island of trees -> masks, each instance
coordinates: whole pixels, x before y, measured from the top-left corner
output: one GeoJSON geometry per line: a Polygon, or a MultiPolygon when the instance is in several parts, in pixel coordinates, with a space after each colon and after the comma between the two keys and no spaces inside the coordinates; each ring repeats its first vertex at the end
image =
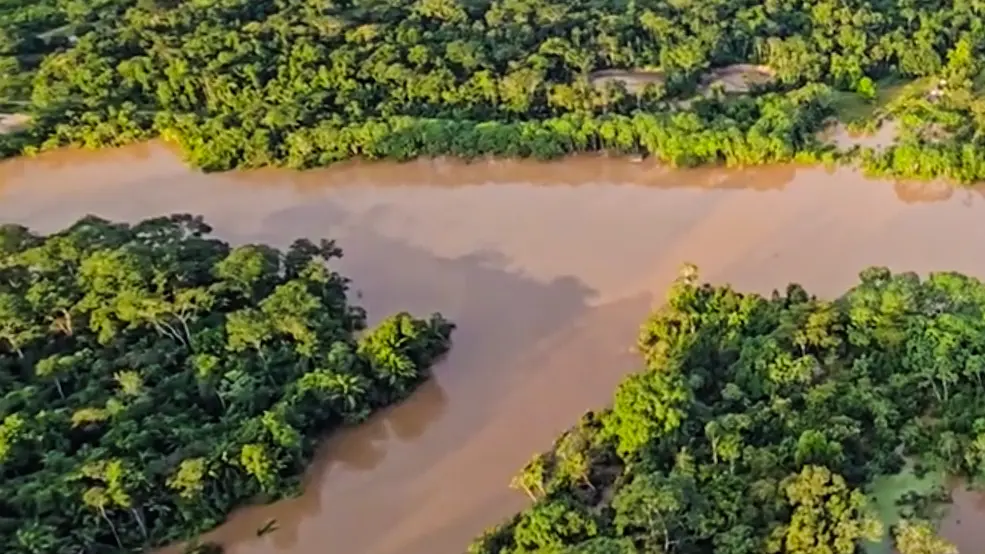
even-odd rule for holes
{"type": "Polygon", "coordinates": [[[225,0],[210,2],[167,0],[4,0],[0,5],[0,111],[30,114],[32,123],[23,131],[0,135],[0,153],[11,155],[70,144],[88,147],[112,146],[159,136],[179,145],[189,163],[206,170],[277,165],[304,169],[352,157],[402,160],[418,156],[529,156],[547,158],[584,150],[649,155],[672,165],[839,161],[860,164],[871,173],[969,182],[985,178],[984,3],[895,0],[367,0],[225,0]],[[867,129],[891,120],[899,129],[899,143],[886,149],[836,149],[817,136],[834,119],[867,129]],[[728,84],[736,68],[757,68],[751,86],[728,84]]]}
{"type": "Polygon", "coordinates": [[[342,253],[331,241],[296,240],[285,252],[263,245],[232,246],[210,237],[210,227],[198,217],[175,215],[129,225],[88,217],[60,232],[43,237],[15,224],[0,227],[0,551],[15,554],[142,552],[153,546],[191,537],[221,522],[234,506],[292,495],[320,437],[335,427],[362,421],[374,410],[407,396],[428,374],[429,367],[448,349],[452,325],[437,314],[423,320],[398,312],[368,330],[365,311],[346,302],[347,281],[328,265],[342,253]]]}
{"type": "Polygon", "coordinates": [[[861,273],[859,283],[836,301],[818,300],[796,284],[769,298],[697,282],[695,273],[683,274],[670,292],[668,302],[642,328],[638,345],[647,369],[626,379],[618,388],[611,408],[589,413],[556,440],[551,451],[535,456],[513,482],[532,498],[532,506],[478,539],[471,547],[472,554],[711,554],[849,554],[890,551],[892,542],[899,554],[956,554],[953,546],[935,533],[947,497],[943,476],[981,482],[985,469],[985,284],[956,273],[936,273],[925,279],[874,267],[861,273]],[[937,486],[917,488],[896,485],[937,475],[937,486]]]}

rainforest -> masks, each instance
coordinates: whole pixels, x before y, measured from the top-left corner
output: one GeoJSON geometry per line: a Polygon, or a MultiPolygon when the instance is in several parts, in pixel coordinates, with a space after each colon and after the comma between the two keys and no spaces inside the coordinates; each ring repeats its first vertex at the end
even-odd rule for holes
{"type": "Polygon", "coordinates": [[[663,306],[642,326],[638,346],[646,368],[619,385],[610,408],[588,413],[547,451],[534,457],[512,483],[530,497],[533,505],[473,543],[472,554],[564,553],[569,554],[675,553],[680,554],[844,554],[890,552],[893,545],[899,554],[955,554],[957,550],[936,532],[950,496],[946,476],[979,483],[985,472],[985,349],[985,283],[956,273],[935,273],[926,278],[873,266],[861,273],[859,283],[836,300],[820,300],[795,284],[769,297],[701,283],[693,266],[682,273],[663,306]],[[885,486],[922,480],[930,486],[885,486]]]}
{"type": "MultiPolygon", "coordinates": [[[[469,538],[507,513],[516,513],[457,550],[488,554],[957,554],[946,528],[959,493],[985,479],[985,283],[959,272],[925,272],[975,257],[936,257],[946,249],[927,237],[977,236],[972,201],[931,221],[928,207],[897,206],[845,168],[812,177],[829,190],[848,182],[861,193],[821,195],[817,186],[751,198],[736,191],[656,191],[607,190],[582,211],[559,194],[473,197],[473,212],[420,188],[395,200],[374,189],[327,198],[308,187],[263,187],[241,172],[221,183],[202,173],[267,167],[302,170],[350,160],[553,158],[590,152],[630,158],[640,172],[697,166],[842,165],[876,176],[972,184],[985,180],[985,0],[0,0],[0,157],[21,157],[0,169],[0,206],[7,221],[50,222],[71,211],[73,223],[46,234],[18,224],[0,225],[0,552],[16,554],[138,553],[169,545],[210,554],[223,548],[201,537],[243,507],[295,497],[323,439],[337,437],[429,387],[432,368],[450,349],[456,321],[473,334],[457,343],[492,351],[482,363],[449,367],[482,391],[443,417],[428,457],[407,446],[374,449],[390,466],[323,496],[339,510],[313,522],[331,530],[314,548],[353,554],[333,542],[445,554],[440,534],[467,529],[469,538]],[[923,264],[920,275],[871,266],[848,288],[816,295],[796,283],[764,295],[705,281],[688,265],[639,331],[635,372],[618,385],[608,407],[586,412],[585,396],[563,427],[533,420],[557,415],[565,390],[595,386],[588,372],[626,375],[617,357],[591,355],[611,348],[623,303],[641,307],[667,264],[696,254],[721,267],[712,282],[756,274],[773,289],[781,268],[827,262],[814,276],[875,263],[901,267],[923,264]],[[305,228],[305,219],[339,229],[383,262],[362,264],[361,279],[392,272],[375,289],[401,307],[414,292],[459,312],[416,317],[402,308],[367,315],[340,269],[342,250],[332,239],[262,240],[234,230],[243,221],[265,230],[305,228]],[[57,149],[162,148],[202,174],[66,157],[74,175],[41,165],[57,149]],[[506,465],[506,452],[522,444],[511,500],[527,496],[520,508],[468,485],[471,467],[506,465]],[[215,238],[204,217],[160,209],[187,202],[219,215],[231,241],[215,238]],[[535,426],[559,433],[551,447],[523,464],[535,426]],[[106,211],[144,215],[123,222],[83,215],[90,200],[106,211]],[[351,543],[338,530],[358,519],[374,521],[351,543]],[[882,145],[831,138],[890,132],[882,145]],[[31,186],[10,186],[21,170],[36,161],[31,186]],[[429,515],[411,518],[429,502],[442,524],[427,529],[429,515]],[[617,204],[623,212],[604,220],[594,215],[617,204]],[[114,186],[88,188],[95,174],[114,186]],[[376,544],[364,537],[397,530],[376,544]],[[555,247],[559,235],[580,244],[555,247]]],[[[433,190],[446,165],[414,165],[433,190]]],[[[292,540],[274,521],[247,534],[292,540]]],[[[675,185],[696,186],[694,171],[669,176],[675,185]]],[[[284,170],[283,174],[329,182],[325,174],[284,170]]],[[[394,164],[395,181],[406,185],[410,166],[394,164]]],[[[487,183],[493,166],[466,163],[487,183]]],[[[334,179],[362,183],[357,170],[334,179]]],[[[766,168],[739,182],[764,180],[766,168]]]]}
{"type": "Polygon", "coordinates": [[[223,521],[234,506],[293,495],[318,441],[329,430],[364,420],[372,411],[405,398],[428,374],[431,364],[448,350],[453,325],[437,314],[423,320],[398,312],[367,329],[367,313],[345,300],[349,281],[329,268],[342,252],[332,241],[299,239],[283,252],[265,245],[231,246],[209,236],[210,228],[200,217],[179,214],[126,225],[88,216],[60,232],[42,237],[17,224],[0,227],[0,506],[0,551],[15,554],[142,552],[148,547],[191,538],[223,521]]]}
{"type": "Polygon", "coordinates": [[[351,158],[404,160],[422,156],[550,158],[587,150],[654,158],[670,165],[751,165],[788,162],[841,162],[860,166],[870,174],[970,182],[985,178],[985,76],[982,63],[985,35],[982,0],[955,2],[896,0],[576,0],[336,0],[98,0],[4,0],[0,5],[0,107],[19,123],[0,136],[0,153],[10,156],[68,145],[96,148],[161,137],[178,146],[189,164],[210,171],[273,165],[305,169],[351,158]],[[818,134],[839,124],[861,132],[892,124],[897,141],[884,147],[838,147],[818,134]]]}

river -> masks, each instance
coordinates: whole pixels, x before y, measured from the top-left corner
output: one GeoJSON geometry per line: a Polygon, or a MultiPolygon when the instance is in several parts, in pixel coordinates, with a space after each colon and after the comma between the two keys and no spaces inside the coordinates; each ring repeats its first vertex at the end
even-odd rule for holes
{"type": "Polygon", "coordinates": [[[667,171],[653,165],[589,156],[549,163],[420,161],[404,164],[344,164],[330,169],[301,173],[274,170],[206,175],[189,170],[165,147],[152,143],[94,153],[63,151],[0,163],[0,221],[23,223],[45,232],[59,229],[88,213],[126,221],[173,212],[202,213],[220,236],[233,242],[267,242],[284,246],[297,236],[336,238],[347,253],[337,269],[352,277],[372,318],[404,308],[422,314],[438,310],[459,324],[452,352],[428,383],[406,402],[328,440],[312,468],[303,497],[268,506],[241,510],[208,537],[226,543],[231,554],[461,554],[472,537],[524,505],[524,497],[507,488],[511,475],[586,410],[606,404],[621,377],[638,367],[632,348],[638,327],[685,261],[698,264],[704,278],[766,293],[796,280],[818,295],[836,295],[853,283],[859,270],[872,264],[923,272],[945,268],[985,277],[985,259],[975,245],[985,238],[985,203],[979,193],[931,185],[903,185],[865,180],[852,170],[784,167],[752,170],[667,171]],[[277,518],[279,529],[260,539],[254,533],[270,518],[277,518]]]}

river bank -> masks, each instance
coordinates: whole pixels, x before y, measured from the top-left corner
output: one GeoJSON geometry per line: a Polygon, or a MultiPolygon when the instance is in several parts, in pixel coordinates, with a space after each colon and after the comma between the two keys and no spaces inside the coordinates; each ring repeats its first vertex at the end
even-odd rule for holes
{"type": "Polygon", "coordinates": [[[874,264],[923,272],[948,269],[985,277],[985,260],[965,246],[967,237],[985,236],[985,206],[977,190],[865,180],[855,171],[784,166],[743,170],[657,170],[655,165],[589,156],[548,163],[510,161],[467,163],[424,159],[404,164],[350,164],[304,173],[271,170],[206,175],[189,169],[165,147],[152,143],[98,152],[58,152],[0,163],[0,221],[25,223],[44,232],[56,229],[87,213],[128,220],[178,211],[202,213],[222,237],[235,243],[259,241],[282,245],[296,236],[333,236],[351,253],[338,266],[358,284],[369,314],[438,309],[459,325],[455,348],[431,381],[406,402],[328,441],[309,475],[306,494],[295,500],[240,512],[210,536],[225,542],[232,554],[310,554],[326,552],[380,554],[457,554],[481,531],[526,504],[524,496],[507,488],[511,475],[586,410],[608,402],[616,382],[639,365],[631,349],[639,325],[686,260],[698,264],[707,279],[765,293],[794,280],[823,295],[842,293],[861,268],[874,264]],[[273,517],[279,529],[259,539],[255,531],[273,517]]]}

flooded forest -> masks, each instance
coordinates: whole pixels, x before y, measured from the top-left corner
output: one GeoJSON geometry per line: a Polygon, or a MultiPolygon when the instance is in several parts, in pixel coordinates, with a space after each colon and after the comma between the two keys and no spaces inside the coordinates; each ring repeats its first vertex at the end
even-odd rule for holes
{"type": "Polygon", "coordinates": [[[0,551],[18,554],[978,554],[985,543],[985,261],[974,246],[985,234],[984,3],[882,1],[500,0],[219,0],[0,1],[0,524],[0,551]]]}

